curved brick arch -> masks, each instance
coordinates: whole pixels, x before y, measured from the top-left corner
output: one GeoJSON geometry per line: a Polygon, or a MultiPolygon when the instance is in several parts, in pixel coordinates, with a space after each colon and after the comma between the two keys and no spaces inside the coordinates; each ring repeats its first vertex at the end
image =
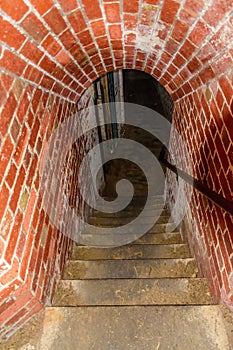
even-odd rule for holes
{"type": "MultiPolygon", "coordinates": [[[[38,192],[39,185],[37,167],[42,155],[43,146],[54,128],[74,111],[76,102],[95,79],[109,71],[120,69],[136,69],[149,73],[165,87],[175,102],[174,122],[189,145],[195,177],[206,181],[209,186],[232,201],[232,170],[233,136],[232,101],[233,21],[231,0],[121,0],[76,0],[18,0],[13,5],[7,0],[2,0],[0,22],[1,27],[0,40],[2,44],[0,54],[0,63],[2,70],[0,81],[1,120],[0,124],[1,160],[0,178],[1,182],[1,200],[0,207],[1,229],[0,243],[1,257],[1,283],[0,318],[5,324],[2,335],[7,334],[27,320],[53,293],[55,278],[60,274],[68,255],[71,245],[49,222],[42,208],[38,192]]],[[[201,195],[194,193],[193,203],[186,224],[190,243],[199,261],[200,270],[209,278],[215,296],[232,306],[232,292],[233,244],[231,235],[232,219],[225,213],[205,200],[201,195]]],[[[188,171],[189,166],[173,140],[170,146],[177,151],[174,155],[181,167],[188,171]]]]}

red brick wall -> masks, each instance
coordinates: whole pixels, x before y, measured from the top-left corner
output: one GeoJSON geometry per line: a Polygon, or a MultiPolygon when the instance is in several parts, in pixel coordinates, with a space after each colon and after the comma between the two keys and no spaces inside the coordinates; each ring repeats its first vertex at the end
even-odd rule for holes
{"type": "MultiPolygon", "coordinates": [[[[174,124],[188,146],[190,161],[188,161],[183,150],[177,143],[175,137],[171,137],[170,148],[173,162],[179,167],[203,182],[207,186],[230,201],[233,201],[233,169],[232,165],[233,155],[233,126],[232,103],[233,90],[231,84],[233,76],[233,72],[228,72],[227,76],[214,79],[206,85],[202,85],[194,92],[178,100],[175,105],[174,124]]],[[[190,207],[181,226],[183,235],[188,241],[192,251],[197,260],[199,268],[203,275],[208,277],[210,282],[212,291],[216,301],[223,300],[233,311],[233,223],[232,216],[220,208],[198,192],[194,190],[190,207]]],[[[169,172],[167,183],[169,201],[171,208],[176,196],[177,183],[174,175],[169,172]]],[[[179,216],[182,206],[181,204],[174,216],[179,216]]],[[[190,186],[186,185],[186,194],[190,193],[190,186]]]]}
{"type": "Polygon", "coordinates": [[[4,325],[1,329],[1,334],[8,333],[11,329],[12,324],[20,325],[31,315],[39,310],[44,302],[50,300],[55,282],[61,271],[71,246],[69,239],[65,237],[51,224],[48,216],[43,209],[40,188],[40,177],[38,165],[41,158],[43,144],[45,144],[54,128],[65,118],[74,112],[75,105],[61,97],[53,95],[43,89],[38,88],[7,74],[2,74],[1,79],[4,95],[2,101],[2,117],[0,125],[1,135],[1,208],[0,212],[1,222],[1,265],[0,324],[4,325]]]}
{"type": "MultiPolygon", "coordinates": [[[[160,81],[176,102],[176,121],[188,142],[192,142],[192,165],[196,175],[201,178],[205,175],[209,184],[213,184],[224,195],[231,199],[232,191],[231,173],[232,155],[232,77],[231,72],[233,51],[232,45],[233,18],[231,14],[232,0],[160,0],[125,0],[121,1],[99,0],[15,0],[1,0],[1,6],[0,59],[2,74],[0,80],[1,119],[0,124],[1,163],[0,176],[1,201],[0,205],[1,227],[0,245],[2,278],[1,283],[1,317],[9,332],[15,329],[39,309],[46,298],[50,299],[54,282],[53,276],[58,276],[65,262],[70,246],[69,241],[50,225],[48,219],[41,208],[41,200],[38,194],[39,181],[37,167],[45,141],[56,126],[73,112],[74,104],[94,79],[108,71],[123,68],[144,70],[160,81]]],[[[201,268],[208,275],[217,295],[230,301],[232,290],[230,271],[232,267],[232,221],[225,213],[208,203],[200,195],[196,194],[191,208],[193,217],[186,220],[186,226],[198,256],[201,268]],[[206,260],[208,250],[208,265],[206,260]]]]}

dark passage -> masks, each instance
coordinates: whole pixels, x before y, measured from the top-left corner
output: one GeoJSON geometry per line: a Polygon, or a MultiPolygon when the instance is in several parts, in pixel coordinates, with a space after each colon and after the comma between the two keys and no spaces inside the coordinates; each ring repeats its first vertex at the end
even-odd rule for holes
{"type": "MultiPolygon", "coordinates": [[[[136,104],[152,109],[170,121],[171,121],[173,109],[173,103],[169,95],[163,87],[153,78],[148,74],[134,70],[123,70],[124,92],[124,102],[136,104]]],[[[115,186],[118,181],[123,178],[127,178],[134,186],[134,196],[143,198],[147,196],[147,181],[145,176],[140,168],[129,160],[117,159],[108,163],[105,168],[106,180],[106,186],[104,192],[105,196],[116,197],[115,186]]],[[[153,153],[158,159],[163,149],[163,145],[159,140],[148,133],[145,130],[127,125],[127,115],[125,115],[125,124],[124,126],[123,137],[134,140],[143,145],[153,153]]],[[[161,184],[160,191],[156,192],[163,195],[163,184],[161,184]]],[[[147,167],[151,167],[149,163],[147,167]]]]}

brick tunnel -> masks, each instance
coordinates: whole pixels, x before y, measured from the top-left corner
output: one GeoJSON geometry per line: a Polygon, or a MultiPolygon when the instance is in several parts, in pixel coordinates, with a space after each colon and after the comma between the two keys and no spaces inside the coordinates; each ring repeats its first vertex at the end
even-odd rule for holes
{"type": "MultiPolygon", "coordinates": [[[[62,273],[73,246],[72,240],[63,234],[50,221],[48,213],[44,210],[39,170],[44,148],[52,132],[72,114],[90,103],[89,88],[95,80],[109,72],[125,69],[142,71],[151,75],[165,88],[174,102],[173,123],[189,147],[190,159],[186,159],[182,149],[173,137],[169,145],[175,165],[187,173],[193,168],[193,176],[230,203],[233,196],[233,68],[233,17],[231,0],[115,0],[15,0],[1,0],[0,62],[1,68],[0,86],[1,114],[0,126],[1,160],[0,174],[1,186],[0,217],[1,221],[0,232],[0,289],[0,337],[7,338],[51,301],[58,280],[62,273]]],[[[181,225],[181,230],[188,241],[202,275],[208,278],[216,302],[223,302],[233,311],[233,232],[232,215],[194,189],[190,207],[181,225]]],[[[80,163],[81,153],[91,148],[96,141],[96,133],[86,135],[79,140],[79,147],[73,149],[65,170],[65,184],[75,199],[79,194],[71,174],[80,163]]],[[[169,175],[167,203],[171,205],[175,194],[175,179],[169,175]]],[[[87,208],[80,198],[77,208],[84,218],[87,213],[87,208]]],[[[91,186],[88,174],[84,174],[85,180],[82,185],[87,193],[91,186]]],[[[48,200],[55,202],[59,199],[55,197],[48,200]]]]}

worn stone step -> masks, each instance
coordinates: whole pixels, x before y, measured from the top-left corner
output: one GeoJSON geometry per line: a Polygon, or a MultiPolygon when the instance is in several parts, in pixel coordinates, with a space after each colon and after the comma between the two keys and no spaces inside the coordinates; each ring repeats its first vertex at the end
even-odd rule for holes
{"type": "Polygon", "coordinates": [[[139,260],[109,260],[85,261],[79,260],[69,261],[66,266],[64,273],[64,279],[98,279],[131,278],[171,278],[192,277],[196,277],[198,273],[196,262],[193,258],[189,258],[185,259],[171,259],[139,260]]]}
{"type": "MultiPolygon", "coordinates": [[[[124,234],[126,233],[112,233],[110,230],[114,228],[108,228],[106,233],[100,233],[84,234],[80,236],[80,244],[91,247],[100,248],[112,248],[129,245],[130,244],[139,245],[152,245],[150,244],[158,245],[162,245],[179,244],[183,243],[181,236],[179,232],[165,233],[147,233],[142,236],[141,234],[130,233],[124,234]]],[[[100,230],[105,229],[104,227],[100,230]]]]}
{"type": "MultiPolygon", "coordinates": [[[[100,216],[99,217],[94,215],[88,219],[88,223],[89,223],[96,226],[111,227],[117,226],[119,225],[123,225],[135,219],[135,217],[131,216],[114,216],[114,214],[111,216],[104,217],[100,216]]],[[[155,219],[155,223],[160,224],[167,223],[169,219],[169,216],[159,216],[159,217],[156,221],[155,219]]],[[[146,216],[143,221],[146,222],[148,218],[148,216],[146,216]]],[[[150,218],[152,219],[155,217],[151,216],[150,218]]]]}
{"type": "Polygon", "coordinates": [[[74,306],[127,305],[176,305],[199,304],[211,304],[212,301],[207,280],[203,278],[185,278],[167,279],[126,279],[86,280],[62,280],[58,283],[53,302],[53,306],[74,306]]]}
{"type": "MultiPolygon", "coordinates": [[[[132,201],[130,203],[135,206],[138,206],[143,205],[147,202],[148,203],[152,206],[158,206],[160,207],[165,205],[164,200],[165,199],[157,199],[153,197],[151,197],[145,196],[145,192],[144,195],[138,196],[128,197],[130,196],[122,196],[119,198],[123,201],[125,201],[127,199],[132,201]]],[[[108,205],[113,204],[116,199],[116,197],[104,196],[103,195],[103,199],[109,203],[110,204],[108,205]]],[[[97,202],[98,204],[98,199],[97,202]]]]}
{"type": "Polygon", "coordinates": [[[163,233],[167,232],[168,233],[173,231],[178,228],[176,226],[174,223],[170,223],[158,224],[157,223],[147,232],[152,233],[163,233]]]}
{"type": "Polygon", "coordinates": [[[214,305],[208,306],[202,305],[200,306],[150,306],[146,307],[142,306],[128,307],[86,307],[72,308],[64,307],[60,308],[54,307],[46,308],[44,319],[44,327],[39,331],[42,333],[37,350],[92,350],[165,350],[230,350],[230,347],[224,325],[224,321],[218,306],[214,305]]]}
{"type": "MultiPolygon", "coordinates": [[[[128,218],[138,216],[138,212],[139,212],[143,209],[137,208],[126,208],[128,209],[124,209],[115,213],[110,213],[98,211],[94,211],[93,213],[90,217],[91,219],[94,218],[123,218],[121,219],[128,218]]],[[[169,218],[170,216],[170,214],[168,210],[166,209],[162,209],[162,211],[158,210],[149,210],[146,212],[146,216],[150,216],[159,215],[160,213],[160,217],[169,218]]]]}
{"type": "Polygon", "coordinates": [[[173,244],[183,244],[181,234],[178,232],[173,232],[171,233],[148,233],[143,236],[132,243],[135,244],[156,244],[160,245],[173,244]]]}
{"type": "MultiPolygon", "coordinates": [[[[100,226],[94,225],[87,227],[83,229],[82,235],[88,239],[88,237],[96,237],[96,241],[97,243],[98,236],[105,235],[107,239],[112,233],[112,229],[119,227],[118,233],[120,240],[120,235],[123,235],[131,237],[135,237],[126,242],[131,242],[146,233],[170,233],[176,231],[176,225],[172,223],[160,224],[154,224],[154,218],[148,218],[147,222],[143,222],[144,218],[140,219],[142,220],[138,219],[138,223],[133,222],[129,227],[125,228],[124,225],[119,225],[107,227],[100,226]],[[98,228],[103,230],[98,233],[98,228]],[[151,229],[148,228],[151,226],[151,229]],[[106,232],[102,232],[104,230],[106,232]]],[[[87,239],[87,244],[89,242],[87,239]]]]}
{"type": "Polygon", "coordinates": [[[73,251],[72,260],[96,260],[123,259],[145,259],[168,258],[172,259],[177,258],[187,258],[191,257],[189,249],[187,244],[158,245],[157,245],[136,245],[132,244],[130,245],[113,248],[95,248],[83,246],[76,246],[73,251]]]}
{"type": "MultiPolygon", "coordinates": [[[[147,215],[150,215],[151,212],[160,213],[167,209],[165,205],[162,204],[164,203],[158,204],[160,203],[155,203],[149,202],[148,205],[147,215]]],[[[146,202],[130,202],[122,211],[124,210],[129,211],[137,211],[141,210],[142,211],[144,209],[145,205],[146,202]]],[[[118,206],[113,202],[108,202],[107,205],[108,210],[114,210],[118,209],[118,206]]],[[[117,212],[121,213],[119,212],[122,212],[118,210],[117,212]]],[[[114,214],[116,213],[112,213],[110,214],[114,214]]],[[[100,209],[98,207],[96,208],[100,209]]],[[[98,201],[97,204],[98,205],[98,201]]]]}
{"type": "Polygon", "coordinates": [[[87,236],[82,236],[82,245],[86,245],[86,246],[99,248],[102,247],[116,247],[123,246],[127,244],[157,244],[161,245],[176,244],[182,244],[182,238],[179,232],[174,232],[170,233],[146,233],[144,236],[132,234],[117,235],[119,234],[114,235],[108,234],[94,234],[87,236]]]}

